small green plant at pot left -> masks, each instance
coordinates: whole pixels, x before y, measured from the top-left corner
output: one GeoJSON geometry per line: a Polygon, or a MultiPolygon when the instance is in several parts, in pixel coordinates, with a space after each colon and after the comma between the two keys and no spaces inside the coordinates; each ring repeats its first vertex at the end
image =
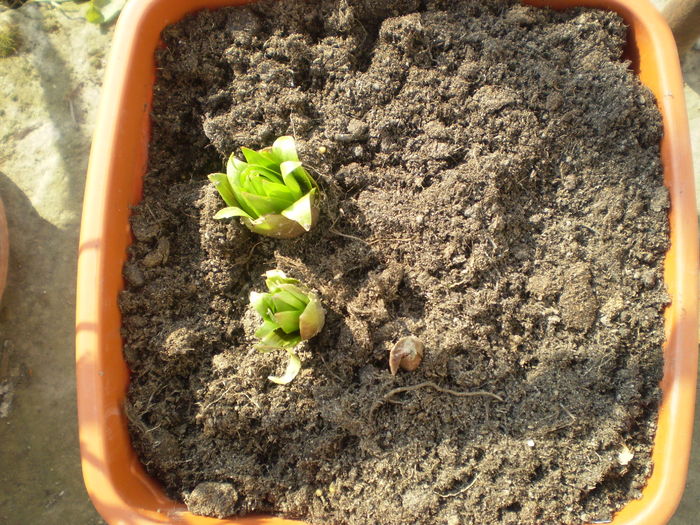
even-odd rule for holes
{"type": "Polygon", "coordinates": [[[282,271],[272,270],[265,273],[267,293],[250,292],[250,303],[264,321],[254,334],[260,341],[255,347],[262,352],[268,352],[279,349],[287,350],[289,358],[286,370],[282,376],[268,376],[269,380],[278,384],[287,384],[295,378],[301,368],[301,361],[295,350],[300,343],[317,335],[323,327],[325,320],[325,312],[317,295],[295,279],[287,277],[282,271]]]}
{"type": "Polygon", "coordinates": [[[215,173],[208,176],[227,205],[213,216],[216,219],[240,217],[244,225],[254,232],[262,235],[287,239],[296,237],[310,230],[318,218],[317,196],[318,186],[299,160],[294,138],[290,136],[283,136],[274,141],[273,146],[256,151],[248,148],[241,148],[246,161],[238,160],[233,153],[228,160],[226,173],[215,173]]]}

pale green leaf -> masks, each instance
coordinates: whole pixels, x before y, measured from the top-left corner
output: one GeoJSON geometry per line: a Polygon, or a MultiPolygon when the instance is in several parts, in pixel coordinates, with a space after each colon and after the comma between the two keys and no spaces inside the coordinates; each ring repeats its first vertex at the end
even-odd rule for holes
{"type": "Polygon", "coordinates": [[[237,217],[246,217],[251,218],[249,214],[240,208],[233,206],[231,207],[227,207],[220,210],[214,215],[213,219],[223,219],[237,217]]]}
{"type": "Polygon", "coordinates": [[[275,305],[274,311],[297,310],[301,313],[306,306],[307,302],[301,300],[293,294],[285,290],[279,290],[272,294],[271,293],[272,301],[275,305]]]}
{"type": "Polygon", "coordinates": [[[227,175],[223,173],[215,173],[208,176],[209,179],[215,186],[220,195],[228,206],[237,206],[238,203],[232,190],[227,175]]]}
{"type": "Polygon", "coordinates": [[[312,210],[314,195],[316,190],[314,188],[307,194],[302,197],[289,207],[281,211],[282,215],[300,224],[306,231],[310,230],[313,224],[313,210],[312,210]]]}
{"type": "Polygon", "coordinates": [[[276,139],[271,148],[273,154],[280,162],[289,161],[299,161],[295,141],[292,136],[283,136],[276,139]]]}
{"type": "Polygon", "coordinates": [[[283,375],[279,377],[275,376],[269,376],[268,379],[273,382],[282,385],[288,384],[290,382],[297,376],[301,368],[301,361],[297,354],[293,352],[289,351],[289,359],[286,370],[283,375]]]}
{"type": "Polygon", "coordinates": [[[270,295],[265,293],[251,292],[249,296],[249,301],[255,310],[264,318],[268,317],[268,312],[271,308],[270,301],[270,295]]]}
{"type": "Polygon", "coordinates": [[[299,331],[300,325],[300,316],[301,312],[297,310],[298,311],[280,311],[274,314],[275,321],[279,324],[280,328],[287,334],[291,334],[299,331]]]}
{"type": "Polygon", "coordinates": [[[232,153],[229,158],[227,164],[227,173],[229,175],[242,172],[242,171],[249,166],[246,162],[242,161],[235,157],[235,154],[232,153]]]}
{"type": "Polygon", "coordinates": [[[309,295],[305,292],[297,285],[299,282],[295,280],[295,282],[289,283],[281,283],[278,285],[278,289],[289,293],[295,297],[298,301],[302,302],[304,306],[302,308],[309,302],[309,295]]]}
{"type": "Polygon", "coordinates": [[[294,197],[293,200],[295,201],[301,197],[303,193],[299,184],[294,175],[294,171],[301,167],[301,162],[295,161],[286,161],[281,163],[280,170],[284,183],[291,191],[294,197]]]}
{"type": "Polygon", "coordinates": [[[269,335],[273,333],[280,328],[279,324],[273,321],[269,320],[265,320],[261,326],[257,329],[254,335],[258,338],[264,341],[269,335]]]}
{"type": "Polygon", "coordinates": [[[301,339],[298,333],[292,334],[285,334],[281,329],[277,329],[268,333],[262,337],[259,345],[256,345],[256,348],[293,348],[301,342],[301,339]]]}
{"type": "Polygon", "coordinates": [[[313,337],[319,333],[323,327],[325,322],[325,312],[318,299],[311,293],[309,302],[305,309],[300,316],[298,320],[299,331],[302,340],[307,340],[313,337]]]}
{"type": "Polygon", "coordinates": [[[272,291],[277,285],[287,283],[291,284],[295,284],[299,282],[298,280],[288,277],[283,271],[274,269],[276,270],[269,270],[263,275],[266,279],[265,283],[268,289],[272,291]]]}
{"type": "Polygon", "coordinates": [[[254,220],[243,218],[242,221],[246,227],[255,233],[280,239],[291,239],[301,235],[306,232],[298,223],[287,218],[279,214],[269,214],[254,220]]]}

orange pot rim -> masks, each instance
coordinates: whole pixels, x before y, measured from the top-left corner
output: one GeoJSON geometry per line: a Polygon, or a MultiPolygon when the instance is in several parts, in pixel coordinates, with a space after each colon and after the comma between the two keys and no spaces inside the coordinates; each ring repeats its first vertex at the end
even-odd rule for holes
{"type": "MultiPolygon", "coordinates": [[[[108,523],[131,524],[171,523],[200,525],[229,524],[289,524],[301,522],[265,516],[251,516],[222,520],[191,515],[182,504],[168,499],[158,484],[146,474],[131,446],[122,405],[128,384],[128,371],[123,358],[117,296],[123,285],[121,271],[130,239],[129,208],[140,200],[141,182],[146,166],[152,88],[155,74],[154,56],[161,30],[194,10],[249,3],[245,0],[132,0],[125,8],[118,23],[107,68],[87,176],[79,250],[76,327],[76,356],[80,447],[84,481],[94,505],[108,523]]],[[[671,196],[671,246],[665,258],[664,278],[673,302],[665,312],[664,376],[661,385],[663,395],[653,453],[654,470],[639,500],[633,500],[614,516],[613,525],[645,525],[666,523],[673,514],[684,490],[690,452],[697,376],[697,310],[698,236],[688,127],[680,67],[674,41],[666,22],[648,0],[525,0],[528,4],[558,8],[585,6],[614,10],[623,16],[631,28],[630,56],[641,81],[654,92],[663,116],[664,135],[661,146],[665,182],[671,196]]]]}

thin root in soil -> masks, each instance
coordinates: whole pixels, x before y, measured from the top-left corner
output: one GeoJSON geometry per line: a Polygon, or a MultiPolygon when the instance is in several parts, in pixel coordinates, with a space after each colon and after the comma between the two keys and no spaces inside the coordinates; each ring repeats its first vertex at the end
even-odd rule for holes
{"type": "Polygon", "coordinates": [[[459,397],[463,397],[486,396],[491,397],[501,402],[505,402],[503,398],[491,392],[481,390],[468,392],[462,392],[442,387],[432,382],[424,382],[419,384],[396,388],[388,392],[380,399],[374,402],[369,412],[370,418],[380,406],[386,402],[390,401],[393,396],[402,393],[417,390],[423,388],[431,388],[439,392],[459,397]]]}

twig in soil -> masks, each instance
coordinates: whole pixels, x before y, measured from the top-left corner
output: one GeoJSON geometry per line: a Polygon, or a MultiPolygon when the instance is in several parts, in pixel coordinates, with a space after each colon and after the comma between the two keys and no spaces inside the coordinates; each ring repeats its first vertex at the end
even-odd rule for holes
{"type": "Polygon", "coordinates": [[[572,423],[576,421],[576,418],[563,404],[559,403],[559,405],[564,411],[572,420],[572,423]]]}
{"type": "Polygon", "coordinates": [[[242,394],[259,410],[261,410],[261,406],[251,397],[246,393],[242,394]]]}
{"type": "Polygon", "coordinates": [[[563,404],[559,403],[559,405],[564,412],[572,419],[565,423],[560,424],[546,431],[545,430],[545,434],[549,434],[555,432],[557,432],[563,429],[573,425],[577,420],[576,418],[563,404]]]}
{"type": "Polygon", "coordinates": [[[584,224],[579,224],[578,226],[582,228],[586,229],[599,236],[600,236],[600,233],[591,227],[588,226],[584,224]]]}
{"type": "Polygon", "coordinates": [[[324,365],[324,369],[325,368],[327,373],[333,377],[341,383],[343,383],[343,381],[339,376],[332,372],[332,371],[321,354],[319,354],[319,356],[324,365]]]}
{"type": "Polygon", "coordinates": [[[71,117],[75,125],[76,124],[77,126],[78,122],[75,115],[74,108],[73,104],[71,99],[69,97],[68,102],[69,108],[71,117]]]}
{"type": "Polygon", "coordinates": [[[150,214],[154,220],[154,221],[158,222],[158,219],[152,210],[149,204],[146,202],[144,204],[147,210],[150,214]]]}
{"type": "Polygon", "coordinates": [[[289,116],[290,118],[290,122],[292,129],[292,133],[295,140],[296,141],[297,139],[297,135],[293,118],[293,114],[291,112],[289,116]]]}
{"type": "Polygon", "coordinates": [[[377,238],[370,241],[366,243],[371,246],[372,245],[382,242],[409,242],[413,240],[412,238],[377,238]]]}
{"type": "Polygon", "coordinates": [[[355,316],[371,316],[374,312],[371,310],[365,310],[348,305],[347,307],[347,311],[351,314],[355,316]]]}
{"type": "Polygon", "coordinates": [[[453,493],[441,494],[435,491],[433,492],[441,498],[448,498],[455,497],[465,492],[469,489],[475,484],[479,477],[478,473],[473,480],[465,487],[456,492],[453,493]]]}
{"type": "Polygon", "coordinates": [[[301,263],[289,257],[280,254],[276,254],[275,257],[277,261],[281,261],[294,268],[300,272],[305,273],[306,267],[301,263]]]}
{"type": "Polygon", "coordinates": [[[201,412],[203,413],[209,408],[220,401],[235,385],[237,383],[233,382],[232,383],[232,384],[218,397],[214,400],[210,402],[202,408],[201,412]]]}
{"type": "Polygon", "coordinates": [[[396,388],[390,391],[374,403],[370,409],[369,415],[372,416],[375,411],[384,403],[388,401],[397,394],[417,390],[423,388],[431,388],[439,392],[459,397],[487,396],[495,399],[499,401],[504,402],[503,398],[491,392],[481,390],[470,392],[460,392],[442,387],[432,382],[425,382],[409,386],[396,388]]]}
{"type": "Polygon", "coordinates": [[[334,234],[361,242],[369,246],[371,245],[369,242],[359,237],[353,235],[341,233],[333,228],[332,227],[329,231],[334,234]]]}

